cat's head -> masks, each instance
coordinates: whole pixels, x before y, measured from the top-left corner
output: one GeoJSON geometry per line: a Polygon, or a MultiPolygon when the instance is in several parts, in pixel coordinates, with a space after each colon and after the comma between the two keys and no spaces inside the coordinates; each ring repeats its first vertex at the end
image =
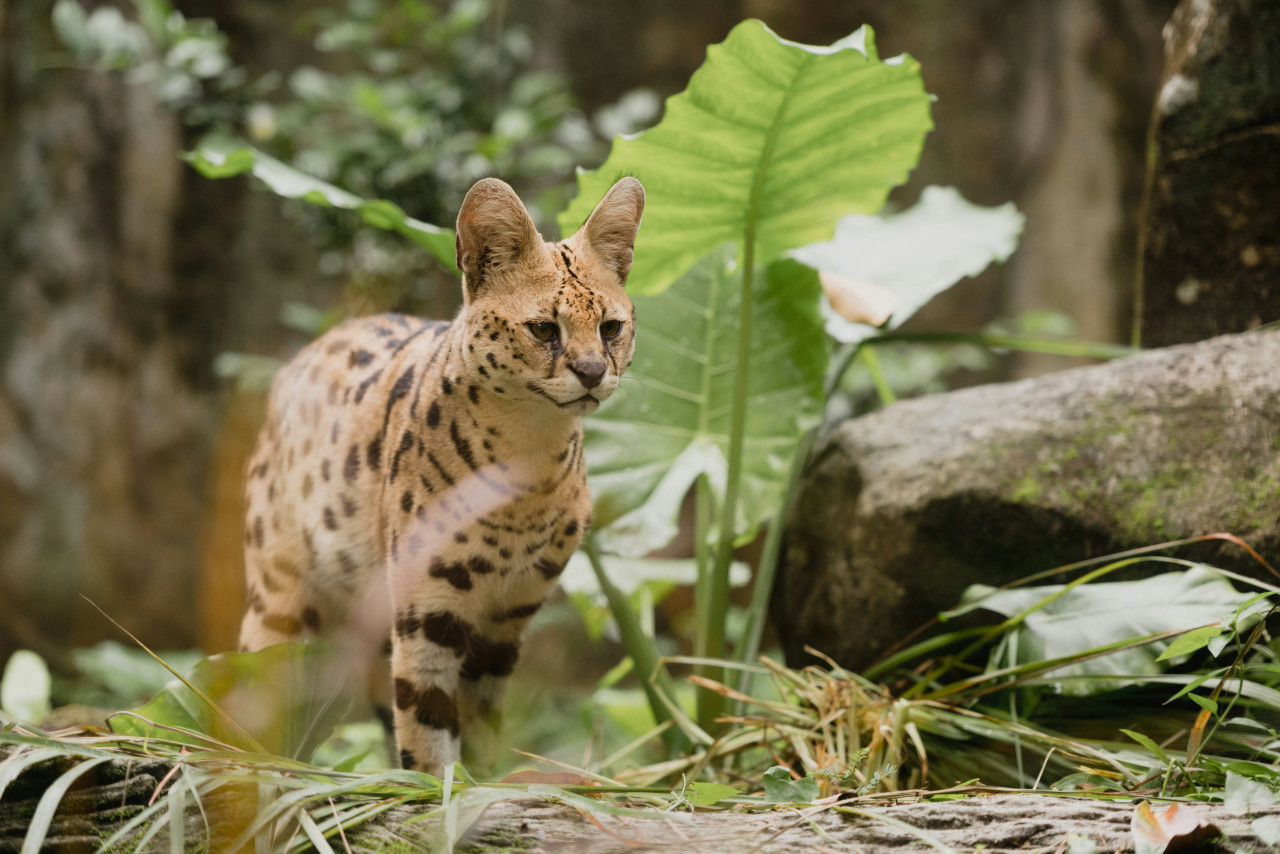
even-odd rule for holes
{"type": "Polygon", "coordinates": [[[630,176],[615,183],[577,233],[558,243],[544,242],[515,192],[505,182],[490,178],[476,182],[464,200],[457,222],[457,260],[464,277],[466,339],[464,357],[471,382],[512,401],[540,402],[577,415],[591,412],[614,391],[634,352],[634,309],[624,289],[645,200],[641,183],[630,176]]]}

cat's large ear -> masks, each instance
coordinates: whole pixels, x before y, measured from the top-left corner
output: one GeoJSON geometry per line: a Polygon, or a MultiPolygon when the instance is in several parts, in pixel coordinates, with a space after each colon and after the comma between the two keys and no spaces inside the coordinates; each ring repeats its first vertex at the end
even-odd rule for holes
{"type": "Polygon", "coordinates": [[[456,234],[457,266],[465,275],[465,292],[472,297],[483,287],[486,277],[496,270],[515,264],[531,252],[542,248],[542,240],[527,211],[514,190],[507,183],[495,178],[485,178],[473,185],[462,203],[457,222],[456,234]]]}
{"type": "Polygon", "coordinates": [[[641,221],[645,200],[645,192],[640,182],[635,177],[624,177],[615,183],[598,204],[580,231],[581,239],[580,245],[589,247],[598,260],[614,271],[625,282],[633,261],[633,246],[641,221]]]}

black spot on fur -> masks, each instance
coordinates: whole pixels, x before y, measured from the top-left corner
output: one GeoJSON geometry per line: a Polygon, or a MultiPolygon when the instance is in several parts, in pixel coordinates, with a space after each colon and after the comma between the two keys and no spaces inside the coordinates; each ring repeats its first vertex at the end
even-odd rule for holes
{"type": "Polygon", "coordinates": [[[470,571],[477,574],[488,574],[493,572],[495,568],[491,562],[479,556],[473,556],[468,560],[467,564],[470,571]]]}
{"type": "Polygon", "coordinates": [[[353,368],[366,366],[374,359],[373,354],[363,349],[360,349],[351,351],[348,362],[348,367],[353,368]]]}
{"type": "Polygon", "coordinates": [[[356,404],[361,403],[365,394],[368,390],[380,377],[382,373],[382,369],[380,369],[361,382],[357,389],[354,400],[356,404]]]}
{"type": "Polygon", "coordinates": [[[346,551],[338,551],[336,555],[337,561],[342,572],[347,575],[354,575],[358,568],[356,562],[346,551]]]}
{"type": "Polygon", "coordinates": [[[439,461],[432,452],[428,452],[428,460],[435,469],[449,486],[453,486],[456,482],[443,467],[439,461]]]}
{"type": "Polygon", "coordinates": [[[404,454],[412,448],[414,443],[415,437],[411,430],[406,429],[403,434],[399,445],[396,452],[393,457],[390,476],[390,480],[394,482],[397,476],[401,458],[404,454]]]}
{"type": "Polygon", "coordinates": [[[541,558],[534,566],[543,576],[548,581],[553,580],[558,577],[563,571],[565,565],[556,563],[547,558],[541,558]]]}
{"type": "Polygon", "coordinates": [[[375,471],[380,468],[382,449],[382,437],[378,436],[371,440],[368,446],[367,453],[368,466],[375,471]]]}
{"type": "Polygon", "coordinates": [[[577,532],[579,527],[577,521],[573,519],[565,528],[564,532],[566,537],[573,537],[577,532]]]}
{"type": "Polygon", "coordinates": [[[318,632],[320,627],[320,618],[317,609],[311,606],[307,606],[302,613],[302,622],[311,632],[318,632]]]}
{"type": "Polygon", "coordinates": [[[415,607],[410,605],[407,610],[396,616],[394,624],[394,628],[397,635],[401,637],[407,637],[417,633],[422,627],[422,621],[418,618],[415,607]]]}
{"type": "Polygon", "coordinates": [[[434,729],[442,729],[448,731],[450,735],[456,737],[459,731],[458,711],[455,698],[436,686],[430,686],[417,693],[414,704],[416,708],[415,718],[420,725],[434,729]]]}
{"type": "Polygon", "coordinates": [[[480,637],[474,637],[461,669],[461,677],[475,681],[485,675],[498,677],[509,676],[513,670],[518,657],[519,649],[514,643],[492,642],[480,637]]]}
{"type": "Polygon", "coordinates": [[[357,445],[351,445],[343,466],[343,477],[345,482],[349,484],[353,482],[359,473],[360,463],[359,449],[357,445]]]}
{"type": "Polygon", "coordinates": [[[461,657],[465,654],[474,632],[470,625],[448,611],[440,611],[425,615],[422,620],[422,631],[427,640],[453,651],[461,657]]]}
{"type": "Polygon", "coordinates": [[[397,677],[394,681],[394,700],[398,709],[403,710],[409,709],[414,703],[417,692],[411,683],[404,679],[397,677]]]}
{"type": "Polygon", "coordinates": [[[451,421],[450,433],[455,449],[459,456],[473,472],[478,468],[472,450],[468,441],[460,435],[456,420],[451,421]]]}
{"type": "Polygon", "coordinates": [[[412,365],[397,379],[392,388],[386,406],[386,412],[388,417],[391,410],[397,402],[406,397],[411,387],[415,370],[415,366],[412,365]]]}
{"type": "Polygon", "coordinates": [[[534,615],[542,607],[542,602],[541,601],[515,607],[492,615],[491,619],[495,622],[505,622],[517,620],[526,619],[534,615]]]}
{"type": "Polygon", "coordinates": [[[428,411],[427,418],[427,423],[428,427],[433,429],[438,427],[440,420],[440,411],[438,403],[433,401],[428,411]]]}
{"type": "Polygon", "coordinates": [[[414,505],[414,499],[412,494],[409,490],[403,493],[401,500],[401,505],[403,513],[408,513],[412,512],[414,505]]]}
{"type": "Polygon", "coordinates": [[[324,525],[327,529],[332,531],[337,530],[338,526],[336,516],[332,508],[326,505],[323,512],[323,517],[324,525]]]}
{"type": "Polygon", "coordinates": [[[467,591],[472,589],[473,584],[466,567],[460,564],[448,564],[436,561],[429,570],[429,576],[442,579],[458,590],[467,591]]]}

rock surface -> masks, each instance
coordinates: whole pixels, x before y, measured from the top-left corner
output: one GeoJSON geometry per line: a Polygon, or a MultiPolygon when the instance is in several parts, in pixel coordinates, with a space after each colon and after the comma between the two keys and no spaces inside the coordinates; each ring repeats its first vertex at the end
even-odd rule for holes
{"type": "Polygon", "coordinates": [[[1242,331],[1280,318],[1280,111],[1280,5],[1271,0],[1183,0],[1166,28],[1166,65],[1154,116],[1139,312],[1144,346],[1163,346],[1242,331]]]}
{"type": "MultiPolygon", "coordinates": [[[[1280,330],[1231,336],[1145,353],[1128,359],[1009,384],[985,386],[893,404],[880,411],[841,423],[816,447],[788,524],[773,600],[773,617],[791,665],[806,661],[807,644],[856,669],[863,667],[911,630],[958,602],[964,589],[974,583],[997,585],[1082,559],[1186,537],[1226,531],[1241,536],[1276,566],[1280,557],[1280,330]]],[[[1215,542],[1178,553],[1255,575],[1261,569],[1237,547],[1215,542]]]]}

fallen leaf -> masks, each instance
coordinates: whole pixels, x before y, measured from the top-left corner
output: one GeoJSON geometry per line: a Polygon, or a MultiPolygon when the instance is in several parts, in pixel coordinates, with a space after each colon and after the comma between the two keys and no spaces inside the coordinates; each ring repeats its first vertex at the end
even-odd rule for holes
{"type": "Polygon", "coordinates": [[[1161,854],[1192,849],[1206,841],[1220,835],[1220,829],[1203,817],[1200,812],[1185,804],[1174,804],[1162,810],[1153,810],[1149,802],[1143,801],[1135,810],[1131,822],[1136,854],[1161,854]]]}

